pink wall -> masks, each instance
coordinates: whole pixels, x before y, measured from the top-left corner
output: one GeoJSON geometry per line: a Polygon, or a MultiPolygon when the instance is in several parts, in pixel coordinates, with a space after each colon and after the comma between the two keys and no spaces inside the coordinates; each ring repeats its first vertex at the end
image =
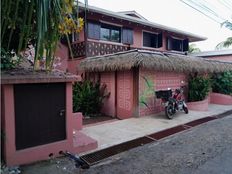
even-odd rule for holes
{"type": "Polygon", "coordinates": [[[77,58],[69,59],[67,63],[68,65],[68,70],[69,72],[75,74],[80,75],[85,72],[82,70],[81,69],[79,66],[79,65],[81,61],[82,59],[83,61],[83,57],[81,58],[77,58]]]}
{"type": "Polygon", "coordinates": [[[1,116],[1,121],[4,122],[5,128],[5,135],[4,150],[5,148],[4,154],[6,162],[8,166],[31,163],[40,160],[44,160],[48,159],[48,155],[53,152],[54,156],[58,156],[60,150],[64,151],[68,150],[72,152],[76,152],[73,146],[73,129],[80,130],[82,127],[81,123],[77,123],[82,119],[82,114],[78,113],[72,114],[72,83],[66,83],[66,139],[62,141],[52,143],[38,146],[25,149],[21,150],[16,150],[15,141],[15,124],[14,101],[14,90],[13,85],[2,85],[2,98],[3,102],[1,103],[1,107],[4,108],[3,113],[1,116]]]}
{"type": "Polygon", "coordinates": [[[101,73],[101,84],[106,84],[107,90],[106,88],[107,92],[110,92],[110,94],[109,98],[105,99],[104,104],[102,110],[102,112],[106,114],[107,115],[112,116],[116,116],[115,101],[115,72],[105,72],[101,73]]]}
{"type": "Polygon", "coordinates": [[[141,102],[141,98],[145,97],[146,99],[146,103],[148,104],[149,108],[144,105],[141,103],[139,103],[139,115],[142,116],[148,115],[152,114],[157,113],[163,110],[163,108],[161,105],[161,100],[154,97],[155,94],[151,92],[149,94],[145,94],[148,88],[145,81],[143,77],[145,77],[152,82],[153,82],[154,87],[154,91],[161,90],[168,90],[166,89],[170,88],[173,90],[182,86],[181,80],[182,81],[184,81],[184,85],[187,85],[187,80],[186,75],[181,73],[167,72],[160,72],[149,70],[140,69],[139,74],[139,97],[141,102]]]}
{"type": "MultiPolygon", "coordinates": [[[[97,14],[92,14],[88,15],[88,20],[98,21],[101,20],[107,22],[108,22],[113,25],[119,25],[125,27],[132,28],[134,33],[134,43],[131,45],[129,46],[139,48],[143,48],[143,31],[152,32],[157,33],[161,31],[162,30],[157,31],[159,30],[153,28],[141,25],[134,24],[130,22],[117,19],[113,19],[110,17],[105,16],[97,14]]],[[[163,46],[160,48],[156,48],[144,47],[147,48],[157,50],[166,50],[166,39],[167,33],[165,32],[163,32],[163,46]]],[[[121,43],[117,43],[113,42],[113,44],[119,44],[124,45],[121,43]]],[[[83,39],[79,41],[84,41],[84,38],[79,38],[81,39],[83,39]]],[[[84,30],[80,33],[83,35],[84,30]]]]}
{"type": "Polygon", "coordinates": [[[192,102],[188,102],[187,105],[189,110],[202,111],[208,111],[208,107],[209,101],[207,100],[209,100],[207,97],[206,99],[202,101],[192,102]]]}
{"type": "Polygon", "coordinates": [[[218,93],[210,93],[210,103],[216,104],[227,105],[232,105],[232,97],[231,95],[227,95],[218,93]]]}
{"type": "Polygon", "coordinates": [[[221,61],[232,62],[232,55],[229,55],[225,56],[215,56],[205,57],[208,59],[216,60],[221,61]]]}
{"type": "Polygon", "coordinates": [[[67,63],[69,56],[69,51],[68,47],[59,42],[57,46],[56,52],[55,53],[55,57],[54,64],[56,65],[55,68],[63,71],[67,71],[68,67],[68,61],[67,63]]]}
{"type": "Polygon", "coordinates": [[[131,118],[133,115],[133,72],[129,70],[125,71],[121,71],[117,72],[117,117],[121,119],[131,118]]]}

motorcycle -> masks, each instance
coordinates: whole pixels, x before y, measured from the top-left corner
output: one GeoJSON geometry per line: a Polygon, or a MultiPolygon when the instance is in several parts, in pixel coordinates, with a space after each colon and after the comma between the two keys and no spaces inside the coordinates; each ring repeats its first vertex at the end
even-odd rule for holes
{"type": "Polygon", "coordinates": [[[168,119],[172,119],[177,111],[184,111],[187,115],[188,113],[188,108],[186,104],[184,99],[183,98],[184,87],[183,86],[178,89],[175,90],[174,94],[172,94],[172,90],[171,89],[165,90],[156,91],[156,96],[157,98],[162,100],[162,103],[165,107],[165,114],[168,119]]]}

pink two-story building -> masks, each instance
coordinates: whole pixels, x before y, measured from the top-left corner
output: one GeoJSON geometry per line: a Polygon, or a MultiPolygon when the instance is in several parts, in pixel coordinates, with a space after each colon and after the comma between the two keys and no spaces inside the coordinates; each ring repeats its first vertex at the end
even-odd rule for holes
{"type": "Polygon", "coordinates": [[[173,28],[150,22],[135,11],[114,12],[91,6],[90,5],[86,11],[83,4],[79,4],[79,15],[85,18],[85,29],[78,35],[74,34],[70,35],[72,51],[72,57],[67,48],[61,50],[66,60],[62,68],[76,74],[84,74],[89,78],[95,80],[99,80],[107,85],[107,90],[111,93],[110,97],[106,100],[103,108],[103,112],[108,115],[117,117],[121,119],[148,115],[162,111],[160,100],[155,99],[154,93],[148,92],[147,81],[151,82],[154,90],[173,88],[171,89],[179,88],[183,83],[187,86],[189,73],[196,73],[194,72],[205,73],[219,71],[231,68],[231,65],[222,66],[222,64],[192,56],[187,56],[189,42],[201,41],[207,38],[173,28]],[[148,107],[142,104],[141,100],[146,100],[148,107]]]}

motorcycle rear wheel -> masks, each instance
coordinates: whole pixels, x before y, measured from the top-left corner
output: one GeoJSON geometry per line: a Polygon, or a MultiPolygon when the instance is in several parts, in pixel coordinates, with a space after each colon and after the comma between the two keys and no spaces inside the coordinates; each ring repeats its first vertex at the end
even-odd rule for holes
{"type": "Polygon", "coordinates": [[[168,119],[172,119],[174,116],[173,109],[173,105],[171,104],[167,104],[169,105],[165,107],[165,114],[168,119]]]}

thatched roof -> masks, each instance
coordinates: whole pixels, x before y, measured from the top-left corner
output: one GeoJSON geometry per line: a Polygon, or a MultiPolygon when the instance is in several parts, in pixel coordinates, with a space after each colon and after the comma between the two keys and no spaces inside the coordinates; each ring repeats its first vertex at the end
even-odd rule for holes
{"type": "Polygon", "coordinates": [[[34,71],[33,69],[29,68],[16,68],[18,69],[14,69],[5,71],[1,71],[1,84],[16,84],[35,83],[50,83],[65,82],[69,82],[80,81],[81,79],[81,77],[73,74],[57,70],[54,70],[50,72],[44,71],[46,70],[34,71]]]}
{"type": "Polygon", "coordinates": [[[152,51],[140,50],[135,49],[135,50],[126,51],[113,54],[99,56],[86,58],[81,62],[80,66],[83,70],[91,72],[109,71],[122,70],[126,70],[130,69],[134,67],[142,67],[148,69],[163,71],[188,72],[203,72],[201,73],[208,72],[210,73],[215,72],[221,72],[229,70],[232,70],[232,64],[227,62],[221,62],[207,59],[198,57],[183,55],[165,52],[156,52],[152,51]]]}

